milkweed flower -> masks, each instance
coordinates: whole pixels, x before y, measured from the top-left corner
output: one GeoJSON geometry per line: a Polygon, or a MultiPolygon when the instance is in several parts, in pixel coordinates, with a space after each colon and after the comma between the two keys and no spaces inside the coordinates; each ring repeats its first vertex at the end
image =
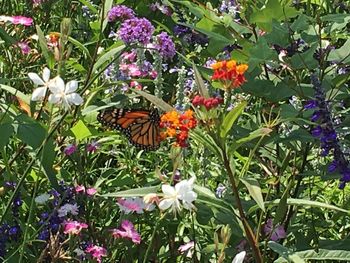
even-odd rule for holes
{"type": "Polygon", "coordinates": [[[63,223],[64,229],[64,233],[67,234],[72,234],[77,235],[82,231],[80,230],[84,229],[88,228],[88,225],[86,223],[82,223],[77,221],[66,221],[64,222],[63,223]]]}
{"type": "Polygon", "coordinates": [[[85,251],[86,252],[90,254],[91,254],[92,257],[96,259],[98,263],[102,262],[102,257],[106,257],[107,255],[107,250],[105,248],[95,245],[89,245],[85,251]]]}
{"type": "Polygon", "coordinates": [[[127,220],[123,220],[120,227],[117,229],[113,229],[112,235],[116,238],[125,238],[129,239],[135,244],[140,244],[141,242],[141,238],[140,234],[136,231],[134,226],[131,222],[127,220]]]}
{"type": "Polygon", "coordinates": [[[181,209],[181,204],[185,209],[190,210],[194,209],[195,207],[193,204],[197,197],[197,194],[193,190],[194,181],[197,178],[193,177],[188,180],[183,180],[175,185],[174,187],[169,185],[162,185],[162,191],[164,195],[160,202],[158,206],[161,210],[165,210],[170,208],[173,213],[179,212],[181,209]]]}
{"type": "Polygon", "coordinates": [[[130,19],[135,17],[135,15],[134,11],[130,8],[124,5],[119,5],[112,7],[108,13],[108,20],[109,22],[113,22],[116,20],[121,20],[130,19]]]}
{"type": "Polygon", "coordinates": [[[45,67],[42,74],[42,78],[39,77],[37,73],[31,73],[33,72],[28,73],[28,77],[31,79],[34,84],[38,86],[33,92],[31,99],[31,100],[36,101],[40,100],[44,98],[48,88],[50,81],[50,70],[46,67],[45,67]]]}
{"type": "Polygon", "coordinates": [[[75,92],[77,90],[78,86],[78,82],[73,80],[74,81],[70,81],[65,85],[63,79],[58,76],[57,75],[49,84],[49,89],[53,93],[49,95],[48,101],[53,104],[63,104],[63,105],[66,110],[70,109],[71,105],[79,105],[83,103],[83,99],[82,98],[79,94],[75,92]]]}
{"type": "Polygon", "coordinates": [[[15,25],[19,24],[22,25],[27,26],[31,26],[33,22],[33,19],[29,17],[19,16],[0,16],[0,21],[7,22],[9,22],[15,25]]]}
{"type": "Polygon", "coordinates": [[[248,64],[240,64],[239,66],[235,60],[231,60],[225,61],[227,60],[223,61],[220,61],[212,64],[211,66],[214,71],[214,73],[212,77],[213,80],[217,80],[223,83],[226,89],[236,88],[242,85],[246,80],[244,76],[244,74],[248,68],[248,64]]]}
{"type": "Polygon", "coordinates": [[[128,19],[123,22],[120,27],[117,34],[126,44],[137,43],[143,44],[145,45],[149,43],[150,41],[155,28],[154,28],[150,22],[150,21],[145,18],[131,18],[133,19],[128,19]]]}
{"type": "Polygon", "coordinates": [[[225,101],[220,97],[205,98],[198,95],[197,96],[196,95],[192,101],[192,105],[195,107],[199,106],[203,106],[208,110],[212,110],[210,109],[215,108],[217,107],[225,101]]]}
{"type": "Polygon", "coordinates": [[[161,117],[160,127],[167,129],[161,133],[161,138],[164,139],[167,137],[176,137],[176,146],[184,147],[188,146],[187,142],[189,135],[190,130],[195,128],[197,124],[197,121],[194,115],[192,110],[188,110],[181,114],[176,111],[171,111],[164,114],[161,117]]]}

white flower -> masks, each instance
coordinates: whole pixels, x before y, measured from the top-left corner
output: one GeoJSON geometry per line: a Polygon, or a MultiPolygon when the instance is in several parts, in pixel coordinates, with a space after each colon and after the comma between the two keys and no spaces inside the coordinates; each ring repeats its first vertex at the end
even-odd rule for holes
{"type": "Polygon", "coordinates": [[[83,103],[83,100],[79,94],[74,92],[77,90],[78,86],[78,82],[76,81],[69,81],[66,85],[61,77],[57,76],[49,83],[49,88],[52,93],[49,97],[48,101],[51,103],[56,104],[61,104],[61,102],[66,109],[70,109],[70,105],[74,104],[75,105],[79,105],[83,103]]]}
{"type": "Polygon", "coordinates": [[[74,250],[72,251],[75,252],[78,257],[83,256],[85,256],[85,252],[82,250],[78,248],[77,248],[74,250]]]}
{"type": "Polygon", "coordinates": [[[37,204],[42,204],[46,203],[49,199],[50,198],[50,194],[49,194],[46,193],[42,194],[36,197],[34,200],[37,204]]]}
{"type": "Polygon", "coordinates": [[[36,101],[40,100],[44,98],[50,81],[50,71],[46,66],[43,71],[42,80],[37,73],[31,73],[33,72],[28,73],[28,77],[32,80],[34,84],[38,86],[33,92],[31,100],[36,101]]]}
{"type": "Polygon", "coordinates": [[[181,210],[181,205],[180,200],[184,208],[190,210],[194,208],[192,202],[196,200],[197,194],[193,190],[193,184],[195,180],[195,177],[193,177],[188,180],[184,180],[178,183],[173,187],[169,185],[163,185],[162,190],[164,194],[164,197],[159,204],[159,208],[162,210],[165,210],[171,207],[171,210],[174,212],[181,210]]]}
{"type": "Polygon", "coordinates": [[[245,257],[246,253],[247,252],[243,251],[239,253],[238,253],[233,260],[232,263],[242,263],[245,257]]]}
{"type": "Polygon", "coordinates": [[[69,213],[73,215],[77,215],[78,213],[78,208],[77,204],[66,204],[64,205],[58,209],[58,215],[59,217],[63,217],[67,215],[69,213]]]}

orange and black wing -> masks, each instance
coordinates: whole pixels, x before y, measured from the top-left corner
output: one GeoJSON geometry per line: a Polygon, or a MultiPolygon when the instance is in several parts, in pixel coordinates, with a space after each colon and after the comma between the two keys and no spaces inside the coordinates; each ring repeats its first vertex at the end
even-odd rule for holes
{"type": "Polygon", "coordinates": [[[153,150],[158,148],[160,143],[160,133],[159,128],[160,118],[157,110],[150,111],[146,110],[136,110],[114,109],[110,109],[103,112],[100,112],[97,118],[102,124],[111,128],[119,130],[126,135],[130,142],[135,146],[142,149],[147,150],[153,150]]]}

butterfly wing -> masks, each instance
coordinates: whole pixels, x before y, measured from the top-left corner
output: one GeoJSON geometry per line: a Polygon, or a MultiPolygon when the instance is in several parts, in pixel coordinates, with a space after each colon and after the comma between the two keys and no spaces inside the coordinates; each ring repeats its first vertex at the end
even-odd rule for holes
{"type": "Polygon", "coordinates": [[[126,135],[130,142],[135,146],[142,149],[147,150],[153,150],[158,148],[160,143],[160,133],[159,128],[160,118],[157,110],[150,111],[146,110],[136,110],[114,109],[110,109],[103,112],[100,112],[97,118],[99,122],[108,127],[119,130],[126,135]]]}

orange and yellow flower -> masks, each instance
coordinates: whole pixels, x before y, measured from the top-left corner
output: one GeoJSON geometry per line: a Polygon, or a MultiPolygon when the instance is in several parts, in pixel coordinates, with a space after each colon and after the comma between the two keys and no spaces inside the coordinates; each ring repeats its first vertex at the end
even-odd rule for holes
{"type": "Polygon", "coordinates": [[[248,64],[241,64],[237,65],[237,62],[234,60],[225,61],[227,60],[223,61],[220,61],[215,63],[211,65],[214,71],[214,73],[212,77],[213,80],[218,80],[224,83],[225,88],[227,89],[236,88],[243,84],[246,80],[244,76],[244,74],[248,68],[248,64]]]}
{"type": "Polygon", "coordinates": [[[175,145],[183,148],[188,146],[187,142],[189,135],[190,130],[196,127],[197,123],[192,110],[188,110],[181,114],[174,110],[175,111],[168,112],[162,115],[161,118],[160,127],[165,129],[165,131],[161,132],[161,138],[164,139],[169,137],[172,138],[176,138],[176,142],[175,145]]]}

